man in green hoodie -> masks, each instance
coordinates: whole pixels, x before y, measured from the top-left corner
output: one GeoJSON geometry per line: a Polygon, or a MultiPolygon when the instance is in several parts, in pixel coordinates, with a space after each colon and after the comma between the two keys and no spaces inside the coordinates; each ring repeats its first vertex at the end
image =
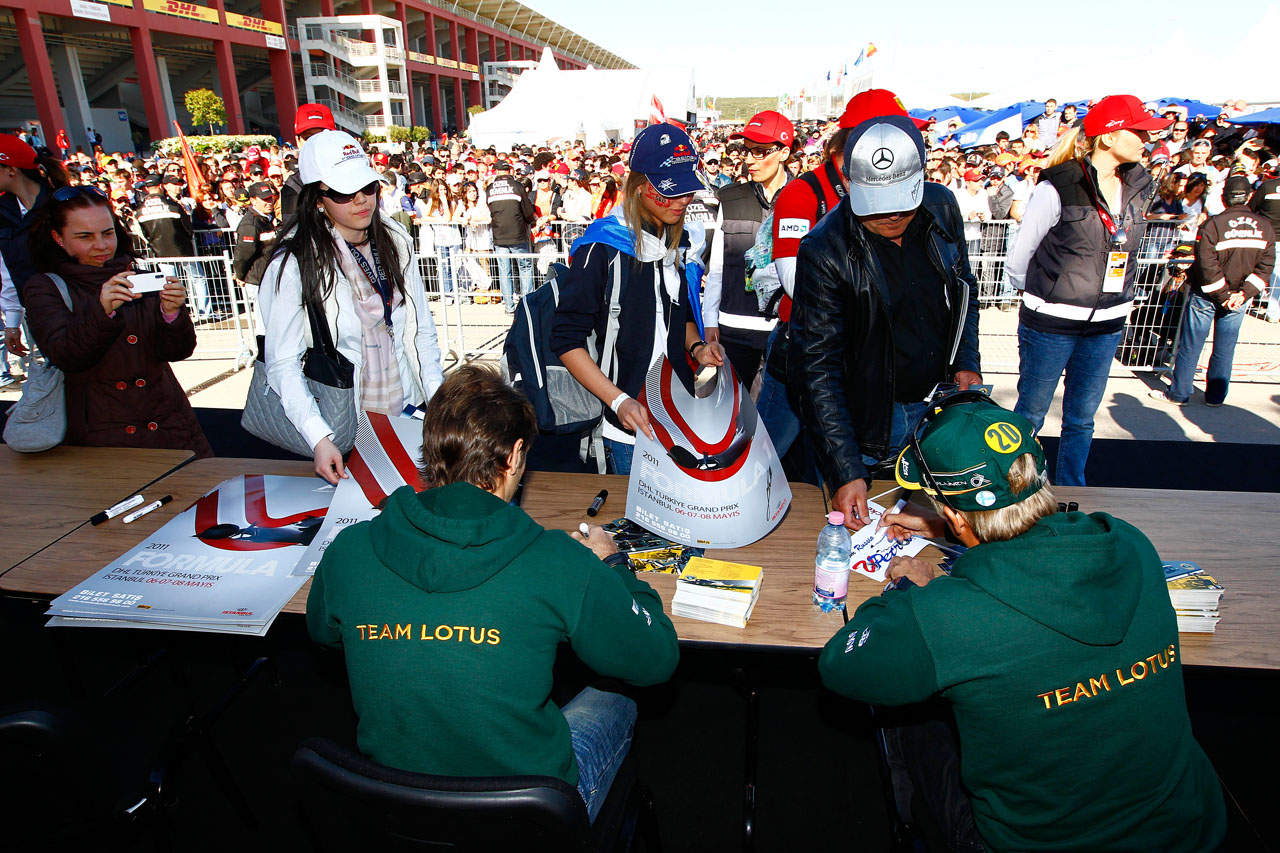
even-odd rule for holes
{"type": "Polygon", "coordinates": [[[358,748],[379,763],[411,771],[457,776],[552,775],[578,786],[593,821],[630,743],[637,709],[629,698],[588,688],[561,710],[551,699],[552,670],[559,644],[566,639],[581,660],[599,673],[642,686],[667,680],[679,660],[676,634],[657,594],[630,572],[607,534],[593,526],[589,538],[544,529],[511,504],[537,427],[532,406],[491,368],[472,365],[455,370],[426,405],[421,493],[406,485],[392,494],[378,517],[345,529],[329,547],[316,571],[308,601],[306,624],[314,641],[344,650],[358,723],[358,748]]]}
{"type": "Polygon", "coordinates": [[[917,558],[896,559],[888,576],[909,581],[860,606],[850,621],[826,646],[818,663],[826,686],[841,694],[878,705],[907,705],[939,695],[950,703],[959,735],[960,769],[982,844],[994,850],[1050,849],[1199,851],[1216,849],[1226,833],[1225,809],[1214,769],[1192,735],[1185,703],[1176,622],[1155,548],[1139,530],[1106,514],[1060,513],[1047,481],[1044,456],[1029,421],[979,395],[963,393],[931,405],[897,464],[897,480],[908,489],[924,489],[942,514],[889,514],[884,523],[891,537],[953,535],[969,549],[955,560],[950,576],[934,577],[933,566],[917,558]]]}

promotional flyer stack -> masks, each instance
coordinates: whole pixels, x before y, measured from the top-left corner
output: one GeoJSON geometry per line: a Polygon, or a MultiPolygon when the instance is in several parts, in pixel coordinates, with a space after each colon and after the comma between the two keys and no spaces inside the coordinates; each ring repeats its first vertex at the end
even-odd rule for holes
{"type": "Polygon", "coordinates": [[[421,421],[361,412],[356,434],[356,447],[347,464],[351,476],[335,488],[312,477],[244,475],[225,480],[132,549],[51,603],[49,626],[93,626],[183,630],[265,636],[276,616],[314,572],[325,549],[344,527],[376,517],[388,495],[410,482],[420,489],[418,473],[421,439],[421,421]]]}
{"type": "Polygon", "coordinates": [[[1221,597],[1225,589],[1195,563],[1184,561],[1163,563],[1171,602],[1175,610],[1179,633],[1213,633],[1220,618],[1219,607],[1221,597]]]}
{"type": "Polygon", "coordinates": [[[760,567],[698,557],[691,558],[677,579],[676,591],[672,599],[671,611],[674,615],[741,628],[745,627],[758,600],[763,572],[760,567]]]}

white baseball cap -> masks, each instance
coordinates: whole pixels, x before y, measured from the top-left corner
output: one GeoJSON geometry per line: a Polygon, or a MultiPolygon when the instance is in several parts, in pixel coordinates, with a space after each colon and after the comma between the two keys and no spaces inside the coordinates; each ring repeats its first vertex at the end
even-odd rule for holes
{"type": "Polygon", "coordinates": [[[341,193],[354,193],[373,182],[381,180],[381,176],[371,166],[367,155],[356,138],[342,131],[325,130],[309,138],[299,154],[299,175],[304,184],[322,182],[331,189],[341,193]]]}

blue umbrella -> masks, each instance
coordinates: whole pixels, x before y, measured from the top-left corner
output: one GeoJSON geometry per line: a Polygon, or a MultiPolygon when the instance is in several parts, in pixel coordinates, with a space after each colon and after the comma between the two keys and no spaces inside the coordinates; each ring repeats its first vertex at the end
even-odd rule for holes
{"type": "Polygon", "coordinates": [[[978,146],[995,144],[995,137],[1001,131],[1006,131],[1011,139],[1019,137],[1026,122],[1044,113],[1044,102],[1021,102],[993,112],[958,129],[953,135],[961,148],[969,148],[978,146]]]}
{"type": "Polygon", "coordinates": [[[934,118],[941,124],[945,124],[953,118],[958,117],[963,125],[976,121],[988,114],[979,110],[956,106],[946,106],[938,109],[913,109],[908,111],[911,116],[922,119],[934,118]]]}
{"type": "Polygon", "coordinates": [[[1166,98],[1155,101],[1161,113],[1172,105],[1186,110],[1188,118],[1193,119],[1198,117],[1205,118],[1214,118],[1222,113],[1221,106],[1184,98],[1166,98]]]}
{"type": "Polygon", "coordinates": [[[1240,125],[1258,125],[1275,123],[1280,125],[1280,108],[1274,108],[1230,119],[1230,123],[1240,125]]]}

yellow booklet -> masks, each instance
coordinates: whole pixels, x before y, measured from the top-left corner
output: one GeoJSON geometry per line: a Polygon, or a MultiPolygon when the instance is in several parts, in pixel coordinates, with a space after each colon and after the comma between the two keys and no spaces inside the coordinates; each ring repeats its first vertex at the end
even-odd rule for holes
{"type": "Polygon", "coordinates": [[[731,591],[749,595],[758,585],[762,577],[762,567],[735,563],[702,557],[693,557],[679,575],[679,581],[695,586],[731,591]]]}

